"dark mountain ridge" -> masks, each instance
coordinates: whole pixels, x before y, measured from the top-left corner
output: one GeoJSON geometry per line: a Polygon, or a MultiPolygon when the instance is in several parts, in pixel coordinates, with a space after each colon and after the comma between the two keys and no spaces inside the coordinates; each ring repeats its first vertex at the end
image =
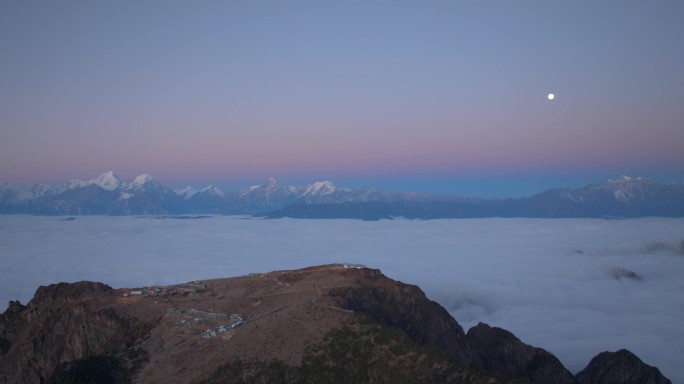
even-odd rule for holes
{"type": "Polygon", "coordinates": [[[267,382],[414,383],[434,382],[452,383],[670,383],[656,368],[646,365],[628,351],[605,352],[598,355],[575,377],[548,351],[527,345],[505,330],[480,324],[465,332],[443,307],[427,298],[418,287],[387,278],[378,270],[352,265],[338,264],[228,278],[193,282],[166,287],[115,289],[98,282],[62,283],[39,288],[27,306],[13,301],[0,317],[0,383],[134,382],[139,383],[166,382],[245,383],[267,382]]]}

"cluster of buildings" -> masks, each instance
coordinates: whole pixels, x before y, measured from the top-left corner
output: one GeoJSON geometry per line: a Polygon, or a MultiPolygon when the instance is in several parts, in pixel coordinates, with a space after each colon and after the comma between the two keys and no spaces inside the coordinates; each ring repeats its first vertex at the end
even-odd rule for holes
{"type": "Polygon", "coordinates": [[[205,288],[205,285],[199,281],[190,282],[171,286],[152,286],[140,288],[132,288],[124,291],[123,297],[136,296],[154,297],[161,296],[170,296],[177,293],[196,292],[205,288]]]}
{"type": "Polygon", "coordinates": [[[367,266],[362,264],[351,264],[347,263],[345,264],[340,264],[343,268],[347,268],[362,269],[367,268],[367,266]]]}
{"type": "Polygon", "coordinates": [[[139,288],[133,288],[123,293],[123,297],[135,296],[139,296],[152,297],[172,295],[178,292],[176,290],[174,287],[162,286],[149,286],[151,287],[139,288]]]}
{"type": "Polygon", "coordinates": [[[200,333],[200,337],[206,340],[211,339],[230,331],[247,322],[242,314],[236,314],[228,315],[223,313],[203,311],[194,309],[187,310],[179,307],[167,308],[167,313],[179,316],[185,314],[185,317],[177,322],[173,330],[173,334],[182,334],[189,331],[192,333],[196,326],[202,326],[206,321],[217,322],[222,322],[215,328],[209,328],[205,329],[200,333]],[[188,331],[182,329],[186,328],[188,331]]]}
{"type": "Polygon", "coordinates": [[[206,340],[214,338],[221,334],[223,334],[236,328],[246,322],[243,316],[238,314],[232,314],[230,317],[230,322],[226,324],[220,324],[216,330],[212,329],[208,329],[201,333],[200,336],[201,338],[206,340]]]}

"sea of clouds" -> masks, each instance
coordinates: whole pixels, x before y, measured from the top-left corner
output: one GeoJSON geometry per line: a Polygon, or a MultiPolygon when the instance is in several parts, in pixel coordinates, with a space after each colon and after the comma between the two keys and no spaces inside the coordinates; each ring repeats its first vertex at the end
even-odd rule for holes
{"type": "Polygon", "coordinates": [[[389,277],[420,286],[429,297],[447,308],[466,330],[480,321],[512,331],[525,342],[552,351],[573,373],[584,367],[593,356],[605,350],[630,349],[649,364],[657,366],[674,382],[684,383],[684,241],[684,219],[654,218],[627,220],[573,219],[486,219],[414,221],[404,220],[369,222],[350,220],[267,220],[235,217],[175,218],[96,217],[92,216],[72,218],[20,216],[0,216],[0,297],[3,311],[8,300],[18,299],[25,304],[40,285],[65,281],[91,280],[104,282],[116,288],[173,283],[338,262],[357,263],[380,269],[389,277]]]}

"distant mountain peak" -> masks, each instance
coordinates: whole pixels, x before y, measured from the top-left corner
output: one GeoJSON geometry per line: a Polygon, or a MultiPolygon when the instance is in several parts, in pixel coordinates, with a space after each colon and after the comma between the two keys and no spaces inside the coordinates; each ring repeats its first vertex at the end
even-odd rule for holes
{"type": "Polygon", "coordinates": [[[224,191],[223,191],[217,187],[212,185],[209,185],[201,190],[200,193],[203,193],[208,194],[214,196],[224,197],[225,195],[224,191]]]}
{"type": "Polygon", "coordinates": [[[276,192],[279,188],[279,186],[277,182],[273,177],[269,177],[264,185],[265,188],[267,193],[272,193],[276,192]]]}
{"type": "Polygon", "coordinates": [[[120,187],[122,183],[120,178],[112,171],[110,171],[102,174],[95,178],[88,181],[84,181],[77,179],[71,180],[68,186],[68,189],[80,188],[85,187],[92,185],[96,185],[103,189],[110,191],[114,190],[120,187]]]}
{"type": "Polygon", "coordinates": [[[132,184],[143,184],[155,181],[156,179],[152,176],[147,174],[143,174],[138,176],[133,180],[132,184]]]}
{"type": "Polygon", "coordinates": [[[306,189],[299,197],[310,196],[321,196],[330,194],[335,192],[337,189],[333,183],[329,181],[319,181],[309,185],[306,189]]]}
{"type": "Polygon", "coordinates": [[[273,177],[269,177],[264,184],[258,185],[254,185],[242,190],[239,196],[243,196],[248,194],[257,192],[262,191],[268,194],[271,194],[275,192],[280,188],[277,182],[273,177]]]}
{"type": "Polygon", "coordinates": [[[121,183],[121,179],[112,171],[104,173],[99,176],[95,179],[91,180],[93,184],[97,185],[106,190],[113,190],[119,187],[121,183]]]}
{"type": "Polygon", "coordinates": [[[609,190],[613,191],[618,190],[630,189],[638,186],[650,184],[658,184],[658,182],[652,179],[643,177],[632,177],[623,175],[619,178],[615,179],[610,179],[604,182],[594,185],[594,187],[610,189],[609,190]]]}
{"type": "Polygon", "coordinates": [[[130,182],[125,184],[123,189],[129,191],[145,191],[147,187],[151,185],[155,185],[159,184],[154,177],[147,174],[143,174],[136,177],[130,182]]]}
{"type": "Polygon", "coordinates": [[[112,170],[110,170],[110,171],[102,173],[97,179],[101,179],[99,178],[106,179],[112,179],[121,181],[120,180],[120,179],[116,173],[112,170]]]}
{"type": "Polygon", "coordinates": [[[624,175],[623,175],[616,179],[611,179],[607,180],[604,184],[619,184],[642,183],[653,183],[656,181],[654,180],[649,178],[643,177],[632,177],[624,175]]]}

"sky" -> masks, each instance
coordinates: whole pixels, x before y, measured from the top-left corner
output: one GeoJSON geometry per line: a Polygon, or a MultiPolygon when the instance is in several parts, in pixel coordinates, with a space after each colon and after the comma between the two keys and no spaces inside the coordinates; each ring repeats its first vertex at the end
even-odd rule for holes
{"type": "Polygon", "coordinates": [[[38,286],[65,281],[98,280],[116,288],[168,284],[333,263],[356,263],[379,269],[390,278],[419,286],[429,298],[444,306],[466,330],[481,321],[511,331],[524,342],[550,351],[575,374],[599,353],[627,348],[646,363],[657,367],[674,383],[684,383],[684,304],[684,250],[682,246],[684,219],[650,218],[627,220],[569,219],[384,220],[373,222],[350,220],[247,219],[221,216],[193,220],[123,217],[83,216],[69,222],[56,217],[0,215],[0,312],[11,299],[27,304],[38,286]],[[628,278],[630,271],[640,278],[628,278]]]}
{"type": "Polygon", "coordinates": [[[37,182],[89,179],[112,169],[125,179],[145,172],[172,186],[216,184],[229,190],[260,182],[271,176],[287,184],[325,179],[348,187],[373,186],[391,189],[501,197],[529,195],[553,187],[577,187],[623,175],[651,177],[663,182],[684,182],[684,72],[684,3],[678,0],[534,1],[239,1],[34,1],[4,0],[0,4],[0,180],[27,186],[37,182]]]}

